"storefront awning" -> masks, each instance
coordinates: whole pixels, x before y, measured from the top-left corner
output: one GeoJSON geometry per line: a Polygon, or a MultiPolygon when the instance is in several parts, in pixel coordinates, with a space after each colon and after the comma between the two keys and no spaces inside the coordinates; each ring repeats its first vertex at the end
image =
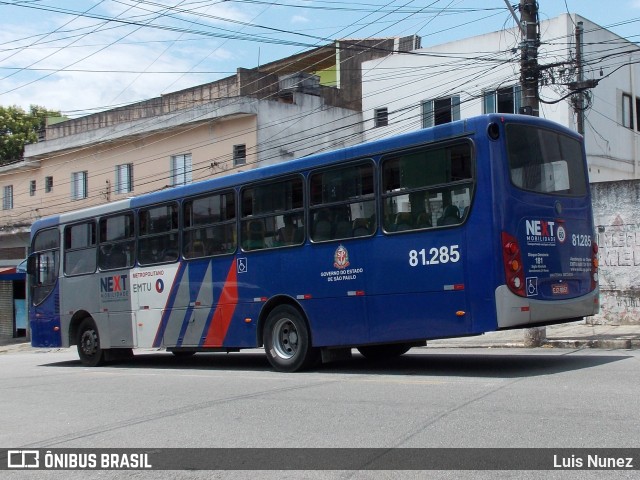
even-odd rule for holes
{"type": "Polygon", "coordinates": [[[17,272],[17,267],[0,267],[0,281],[19,280],[25,280],[25,272],[17,272]]]}

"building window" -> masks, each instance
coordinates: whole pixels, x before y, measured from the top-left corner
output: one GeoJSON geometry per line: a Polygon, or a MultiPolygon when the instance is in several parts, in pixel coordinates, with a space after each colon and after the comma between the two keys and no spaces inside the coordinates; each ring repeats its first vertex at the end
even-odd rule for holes
{"type": "Polygon", "coordinates": [[[123,194],[128,193],[133,191],[133,164],[129,163],[129,164],[116,165],[115,180],[115,194],[123,194]]]}
{"type": "Polygon", "coordinates": [[[45,193],[48,193],[52,191],[53,185],[53,177],[51,176],[46,176],[45,179],[45,193]]]}
{"type": "Polygon", "coordinates": [[[423,128],[428,128],[434,126],[452,122],[460,119],[460,96],[454,96],[428,100],[422,102],[422,124],[423,128]]]}
{"type": "Polygon", "coordinates": [[[87,171],[82,171],[80,172],[73,172],[71,176],[71,196],[73,200],[78,200],[82,199],[87,198],[87,171]]]}
{"type": "Polygon", "coordinates": [[[13,209],[13,186],[11,185],[7,185],[9,186],[4,186],[3,193],[3,210],[8,210],[13,209]]]}
{"type": "Polygon", "coordinates": [[[29,193],[30,191],[30,196],[35,196],[36,192],[36,180],[31,180],[30,182],[30,186],[29,193]]]}
{"type": "Polygon", "coordinates": [[[623,92],[622,97],[622,122],[623,126],[630,129],[634,129],[634,125],[632,105],[632,96],[623,92]]]}
{"type": "Polygon", "coordinates": [[[233,145],[233,166],[237,166],[246,164],[246,144],[242,144],[238,145],[233,145]]]}
{"type": "Polygon", "coordinates": [[[192,182],[192,159],[191,154],[184,154],[180,155],[171,156],[171,163],[170,167],[171,171],[171,185],[175,186],[188,184],[192,182]]]}
{"type": "Polygon", "coordinates": [[[521,105],[521,87],[516,85],[485,92],[484,94],[483,105],[484,113],[519,113],[521,105]]]}
{"type": "Polygon", "coordinates": [[[383,127],[388,125],[388,110],[387,106],[382,108],[374,109],[374,127],[383,127]]]}

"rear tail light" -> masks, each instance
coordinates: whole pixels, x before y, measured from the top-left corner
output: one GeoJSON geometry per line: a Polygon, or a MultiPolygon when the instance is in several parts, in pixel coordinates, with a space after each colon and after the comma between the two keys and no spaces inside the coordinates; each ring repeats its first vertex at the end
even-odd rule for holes
{"type": "Polygon", "coordinates": [[[525,297],[525,280],[520,248],[517,239],[506,232],[502,232],[502,240],[503,262],[506,280],[507,285],[512,292],[519,296],[525,297]]]}
{"type": "Polygon", "coordinates": [[[595,240],[592,244],[592,255],[591,278],[591,291],[595,290],[598,286],[598,269],[599,265],[598,254],[598,246],[595,240]]]}

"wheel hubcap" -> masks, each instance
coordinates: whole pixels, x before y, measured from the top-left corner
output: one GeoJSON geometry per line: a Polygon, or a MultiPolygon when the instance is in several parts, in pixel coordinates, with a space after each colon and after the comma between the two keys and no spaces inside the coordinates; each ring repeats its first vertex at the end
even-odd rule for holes
{"type": "Polygon", "coordinates": [[[84,354],[88,356],[91,356],[95,354],[98,348],[98,340],[97,333],[93,330],[87,330],[82,334],[81,341],[81,347],[84,354]]]}
{"type": "Polygon", "coordinates": [[[273,346],[275,351],[278,356],[284,359],[290,359],[295,355],[298,349],[298,333],[295,325],[290,319],[285,318],[280,320],[274,325],[273,332],[273,346]]]}

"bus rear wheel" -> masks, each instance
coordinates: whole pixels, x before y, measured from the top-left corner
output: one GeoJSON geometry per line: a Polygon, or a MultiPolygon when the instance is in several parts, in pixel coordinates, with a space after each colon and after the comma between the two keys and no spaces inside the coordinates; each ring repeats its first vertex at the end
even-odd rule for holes
{"type": "Polygon", "coordinates": [[[278,371],[287,372],[295,372],[310,367],[319,360],[319,350],[312,347],[310,332],[304,319],[296,309],[290,306],[279,306],[269,314],[264,327],[263,340],[265,351],[270,364],[278,371]]]}
{"type": "Polygon", "coordinates": [[[390,344],[386,345],[380,345],[364,346],[356,348],[362,355],[369,360],[381,360],[399,357],[409,351],[411,347],[410,345],[402,344],[390,344]]]}
{"type": "Polygon", "coordinates": [[[87,366],[96,367],[104,364],[106,359],[105,351],[100,346],[100,342],[99,333],[95,321],[91,318],[86,318],[80,325],[77,336],[77,348],[81,363],[87,366]]]}

